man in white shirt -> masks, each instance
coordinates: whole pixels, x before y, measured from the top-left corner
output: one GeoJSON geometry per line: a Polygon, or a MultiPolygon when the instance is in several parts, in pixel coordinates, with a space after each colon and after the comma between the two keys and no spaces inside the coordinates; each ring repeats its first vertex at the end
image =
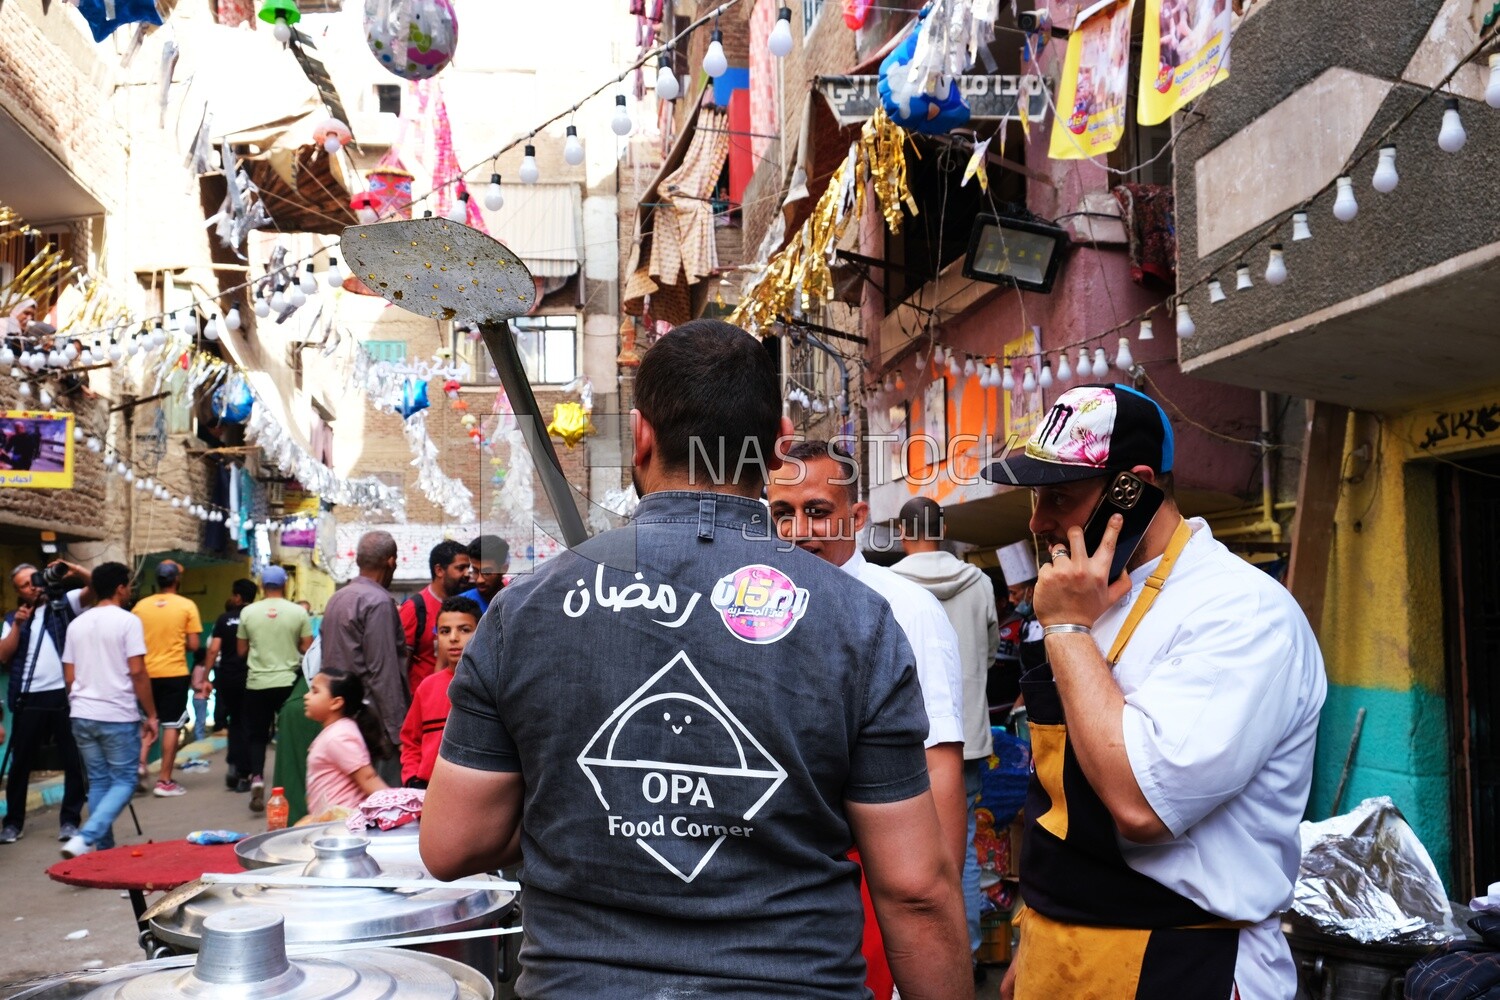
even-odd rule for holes
{"type": "Polygon", "coordinates": [[[89,779],[89,815],[80,832],[65,843],[61,851],[65,859],[114,846],[112,823],[129,802],[136,785],[138,752],[143,734],[154,739],[159,727],[145,662],[146,646],[141,620],[123,608],[130,598],[131,570],[123,564],[109,561],[93,569],[90,586],[99,599],[94,607],[80,615],[69,628],[62,657],[74,736],[89,779]]]}
{"type": "Polygon", "coordinates": [[[1049,661],[1021,677],[1035,756],[1020,869],[1027,911],[1021,923],[1021,944],[1001,994],[1027,1000],[1068,995],[1131,998],[1292,1000],[1297,976],[1278,918],[1291,900],[1300,855],[1298,832],[1311,781],[1315,736],[1327,684],[1316,640],[1302,612],[1283,587],[1215,542],[1205,521],[1183,519],[1173,499],[1173,435],[1168,419],[1156,402],[1127,386],[1088,385],[1064,391],[1019,456],[1007,456],[984,470],[990,480],[1035,490],[1031,529],[1051,558],[1040,572],[1033,599],[1049,661]],[[1084,526],[1106,492],[1114,507],[1133,509],[1139,492],[1121,473],[1160,488],[1166,497],[1117,579],[1109,579],[1123,518],[1114,513],[1095,552],[1085,551],[1084,526]]]}
{"type": "Polygon", "coordinates": [[[946,533],[943,507],[930,498],[918,496],[904,503],[899,515],[901,543],[907,556],[891,567],[893,572],[916,583],[938,599],[956,634],[962,671],[963,750],[966,816],[963,868],[963,884],[971,951],[980,947],[980,872],[974,844],[982,768],[993,749],[986,686],[999,644],[999,626],[993,584],[978,567],[959,558],[943,548],[946,533]]]}
{"type": "MultiPolygon", "coordinates": [[[[868,520],[869,505],[858,500],[858,466],[847,452],[826,441],[805,441],[790,449],[785,465],[772,473],[767,491],[772,519],[780,537],[841,568],[884,597],[912,647],[929,721],[929,731],[925,743],[931,789],[945,843],[962,872],[967,827],[963,769],[962,671],[957,638],[941,604],[928,591],[886,568],[869,563],[858,549],[857,536],[868,520]]],[[[878,957],[870,954],[867,938],[867,962],[878,957]]],[[[866,984],[878,988],[876,978],[866,984]]]]}
{"type": "MultiPolygon", "coordinates": [[[[7,664],[10,680],[8,700],[14,716],[8,758],[9,765],[4,823],[0,828],[0,844],[14,843],[23,836],[29,780],[40,748],[55,743],[64,772],[64,792],[59,811],[59,840],[65,841],[77,833],[87,795],[82,765],[72,735],[60,653],[68,624],[82,611],[84,589],[73,589],[65,594],[66,605],[51,606],[36,566],[22,563],[13,570],[12,580],[19,599],[18,608],[0,625],[0,663],[7,664]]],[[[87,573],[80,567],[59,563],[69,573],[64,583],[87,582],[87,573]]]]}

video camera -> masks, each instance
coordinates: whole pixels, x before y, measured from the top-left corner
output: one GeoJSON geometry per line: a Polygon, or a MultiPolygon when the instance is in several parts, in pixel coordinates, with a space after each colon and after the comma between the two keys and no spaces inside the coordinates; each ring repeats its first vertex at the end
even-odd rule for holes
{"type": "Polygon", "coordinates": [[[50,564],[43,568],[32,573],[31,581],[32,585],[43,591],[49,603],[66,597],[68,590],[67,581],[70,575],[70,568],[64,563],[59,561],[50,564]]]}

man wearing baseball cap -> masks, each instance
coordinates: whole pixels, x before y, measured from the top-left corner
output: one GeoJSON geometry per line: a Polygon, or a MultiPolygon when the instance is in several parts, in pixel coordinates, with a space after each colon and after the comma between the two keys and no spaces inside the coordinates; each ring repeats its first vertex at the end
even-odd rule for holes
{"type": "Polygon", "coordinates": [[[1310,787],[1316,729],[1327,686],[1317,642],[1303,614],[1284,588],[1215,541],[1205,521],[1183,519],[1173,497],[1173,434],[1167,416],[1152,399],[1124,385],[1086,385],[1062,393],[1019,455],[1007,455],[984,471],[990,480],[1035,491],[1031,529],[1050,561],[1040,569],[1033,600],[1048,661],[1021,677],[1036,761],[1027,799],[1022,861],[1022,941],[1001,993],[1021,1000],[1087,995],[1118,1000],[1171,996],[1176,1000],[1294,997],[1297,974],[1278,919],[1291,900],[1300,853],[1297,832],[1310,787]],[[1166,497],[1118,579],[1108,579],[1123,518],[1114,513],[1096,551],[1086,551],[1084,524],[1122,471],[1162,490],[1166,497]]]}
{"type": "Polygon", "coordinates": [[[263,570],[261,580],[264,597],[242,609],[238,629],[237,650],[247,664],[246,685],[243,706],[246,722],[251,786],[250,810],[263,812],[265,797],[263,771],[272,725],[300,675],[301,658],[313,642],[310,616],[301,606],[285,599],[287,573],[283,567],[272,565],[263,570]]]}

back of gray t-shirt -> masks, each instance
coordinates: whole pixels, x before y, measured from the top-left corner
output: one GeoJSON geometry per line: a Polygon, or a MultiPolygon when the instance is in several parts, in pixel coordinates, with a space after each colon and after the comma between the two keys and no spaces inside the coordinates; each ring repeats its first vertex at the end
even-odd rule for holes
{"type": "Polygon", "coordinates": [[[597,537],[502,592],[468,648],[449,691],[453,704],[441,755],[463,766],[524,774],[522,995],[865,997],[860,943],[863,920],[844,802],[895,802],[920,794],[928,785],[922,742],[927,724],[910,648],[882,598],[836,567],[764,536],[768,516],[762,504],[721,495],[676,493],[647,496],[631,526],[597,537]]]}

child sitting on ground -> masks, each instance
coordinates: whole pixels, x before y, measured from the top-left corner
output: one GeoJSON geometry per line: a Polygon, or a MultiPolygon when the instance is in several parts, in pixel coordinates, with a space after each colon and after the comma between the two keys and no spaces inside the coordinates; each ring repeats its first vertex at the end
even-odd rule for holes
{"type": "Polygon", "coordinates": [[[477,626],[481,613],[478,603],[466,597],[451,597],[442,603],[437,617],[435,635],[435,672],[423,680],[414,694],[413,701],[401,730],[402,780],[407,788],[426,788],[433,772],[450,708],[448,690],[454,670],[477,626]]]}
{"type": "Polygon", "coordinates": [[[312,742],[307,756],[307,801],[309,814],[318,814],[337,806],[356,807],[371,793],[388,787],[373,769],[369,748],[375,720],[364,704],[364,685],[358,676],[327,668],[315,676],[303,700],[305,715],[323,728],[312,742]]]}

